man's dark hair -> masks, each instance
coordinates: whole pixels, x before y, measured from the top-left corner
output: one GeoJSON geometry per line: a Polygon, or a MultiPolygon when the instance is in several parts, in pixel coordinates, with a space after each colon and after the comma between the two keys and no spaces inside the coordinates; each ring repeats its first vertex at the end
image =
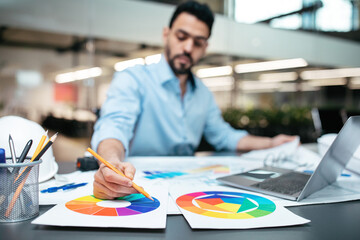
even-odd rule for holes
{"type": "Polygon", "coordinates": [[[214,16],[211,10],[208,6],[207,4],[202,4],[195,1],[187,1],[187,2],[180,4],[175,11],[170,21],[169,28],[171,28],[173,24],[173,23],[176,19],[181,13],[186,12],[194,16],[201,21],[202,21],[208,26],[209,32],[209,36],[210,38],[212,26],[214,21],[214,16]]]}

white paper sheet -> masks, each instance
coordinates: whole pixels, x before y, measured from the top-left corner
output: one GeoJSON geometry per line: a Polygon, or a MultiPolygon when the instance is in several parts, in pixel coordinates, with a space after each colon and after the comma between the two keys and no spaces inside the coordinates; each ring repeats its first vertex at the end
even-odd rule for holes
{"type": "Polygon", "coordinates": [[[156,201],[154,203],[140,195],[129,195],[134,197],[133,200],[126,199],[130,201],[120,200],[104,200],[96,199],[90,196],[83,196],[85,198],[75,199],[66,203],[62,203],[57,205],[33,221],[32,224],[59,226],[95,227],[108,227],[131,228],[153,228],[160,229],[166,227],[166,212],[168,200],[168,188],[146,186],[146,189],[156,201]]]}
{"type": "Polygon", "coordinates": [[[244,158],[259,159],[263,160],[270,155],[274,155],[272,156],[277,157],[280,155],[287,155],[285,156],[293,155],[299,145],[300,139],[298,136],[295,140],[272,148],[260,150],[254,150],[249,152],[242,155],[240,155],[244,158]]]}
{"type": "Polygon", "coordinates": [[[148,180],[155,184],[157,182],[169,182],[181,180],[194,179],[205,177],[210,177],[214,178],[223,176],[232,173],[242,172],[248,169],[259,167],[263,165],[262,161],[257,161],[253,159],[249,160],[244,159],[238,156],[208,156],[206,157],[130,157],[126,160],[131,163],[137,168],[135,179],[148,180]],[[165,171],[169,172],[173,171],[180,172],[185,172],[188,174],[170,178],[162,178],[148,179],[144,173],[144,171],[157,171],[165,171]],[[215,165],[222,166],[226,171],[220,171],[223,169],[216,169],[210,168],[207,172],[205,169],[215,165]]]}
{"type": "Polygon", "coordinates": [[[171,187],[170,190],[171,195],[177,202],[181,211],[192,228],[201,229],[240,229],[261,228],[287,226],[304,224],[311,221],[294,214],[280,205],[270,200],[262,195],[236,189],[216,186],[207,188],[194,186],[188,186],[186,187],[171,187]],[[215,190],[218,194],[214,194],[215,190]]]}
{"type": "Polygon", "coordinates": [[[39,205],[53,205],[66,202],[78,197],[89,195],[93,194],[93,178],[95,171],[84,172],[78,171],[69,174],[55,175],[55,178],[40,184],[39,187],[39,205]],[[41,193],[41,190],[48,189],[46,188],[60,186],[70,183],[82,183],[84,182],[89,183],[86,185],[75,189],[65,190],[66,191],[58,190],[57,192],[49,193],[41,193]]]}
{"type": "MultiPolygon", "coordinates": [[[[143,170],[183,171],[191,169],[203,168],[217,164],[229,167],[230,173],[237,173],[246,171],[263,166],[263,159],[259,156],[254,158],[250,158],[241,156],[216,156],[194,157],[131,157],[126,160],[133,163],[137,170],[134,181],[141,186],[151,185],[165,188],[169,185],[174,186],[191,186],[208,187],[221,185],[214,179],[227,174],[221,173],[215,173],[212,171],[205,171],[201,172],[168,179],[155,179],[150,180],[144,177],[143,170]]],[[[329,203],[356,200],[360,199],[360,192],[356,191],[360,188],[360,177],[351,172],[351,177],[339,177],[336,183],[317,192],[299,202],[294,201],[290,201],[269,196],[270,199],[284,206],[297,206],[313,204],[329,203]]],[[[40,185],[40,190],[44,189],[48,187],[57,186],[72,182],[88,182],[87,186],[68,191],[60,191],[56,193],[46,194],[40,194],[39,199],[40,205],[44,205],[64,203],[78,197],[92,194],[92,187],[94,171],[88,172],[83,172],[77,171],[70,174],[56,175],[56,180],[51,180],[40,185]]],[[[298,164],[296,169],[301,171],[306,170],[314,170],[321,159],[318,154],[299,145],[292,157],[298,164]]],[[[167,214],[181,214],[174,201],[169,197],[167,214]]]]}

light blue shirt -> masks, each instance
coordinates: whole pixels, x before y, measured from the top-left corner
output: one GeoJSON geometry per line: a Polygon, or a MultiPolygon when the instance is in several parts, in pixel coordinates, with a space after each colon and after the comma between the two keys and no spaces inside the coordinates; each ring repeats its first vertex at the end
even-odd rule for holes
{"type": "Polygon", "coordinates": [[[110,138],[119,139],[123,144],[128,156],[160,156],[183,155],[192,155],[197,148],[203,134],[208,142],[217,150],[236,150],[237,142],[248,133],[243,130],[235,130],[227,123],[223,119],[212,94],[199,78],[193,77],[194,81],[187,81],[187,90],[182,100],[179,81],[162,55],[160,63],[142,66],[138,65],[115,74],[107,94],[107,98],[101,109],[99,120],[96,122],[91,142],[93,149],[97,149],[98,145],[102,140],[110,138]]]}

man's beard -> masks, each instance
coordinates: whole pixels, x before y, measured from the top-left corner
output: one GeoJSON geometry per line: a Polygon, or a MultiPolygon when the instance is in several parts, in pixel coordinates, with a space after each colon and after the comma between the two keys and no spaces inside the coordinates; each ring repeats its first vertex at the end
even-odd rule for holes
{"type": "Polygon", "coordinates": [[[188,74],[189,74],[191,69],[193,65],[193,61],[190,55],[186,53],[176,55],[172,58],[170,58],[170,51],[171,50],[167,49],[166,50],[167,57],[169,61],[169,64],[175,75],[188,74]],[[191,66],[187,67],[183,64],[180,64],[180,66],[178,69],[175,65],[175,59],[179,57],[184,57],[182,56],[188,57],[190,61],[190,65],[191,66]]]}

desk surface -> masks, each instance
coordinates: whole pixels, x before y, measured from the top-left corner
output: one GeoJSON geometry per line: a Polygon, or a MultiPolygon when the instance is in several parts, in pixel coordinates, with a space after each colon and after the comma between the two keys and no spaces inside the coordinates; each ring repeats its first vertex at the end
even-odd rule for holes
{"type": "MultiPolygon", "coordinates": [[[[31,220],[17,223],[0,223],[0,239],[13,240],[31,239],[38,240],[75,239],[77,240],[108,239],[191,239],[202,240],[219,239],[223,240],[228,239],[274,239],[278,240],[285,239],[360,239],[360,201],[353,201],[341,203],[304,206],[287,208],[298,215],[311,220],[311,222],[307,224],[299,226],[272,228],[255,229],[245,230],[192,230],[182,215],[168,216],[166,229],[155,230],[141,229],[105,228],[63,227],[57,227],[38,225],[32,225],[31,220]]],[[[75,163],[61,163],[59,166],[59,173],[67,173],[75,167],[75,163]]],[[[40,206],[40,214],[42,214],[51,208],[51,206],[40,206]]]]}
{"type": "MultiPolygon", "coordinates": [[[[0,239],[13,240],[32,239],[37,240],[76,239],[76,240],[109,239],[194,239],[199,240],[224,239],[293,239],[359,239],[360,233],[360,201],[352,201],[352,202],[294,207],[289,208],[292,212],[306,218],[311,219],[311,222],[305,225],[288,227],[241,230],[192,230],[182,215],[167,216],[167,225],[166,229],[157,230],[139,229],[103,228],[56,227],[37,225],[33,225],[28,221],[17,223],[0,223],[0,239]]],[[[51,206],[40,206],[40,214],[44,213],[51,206]]]]}

